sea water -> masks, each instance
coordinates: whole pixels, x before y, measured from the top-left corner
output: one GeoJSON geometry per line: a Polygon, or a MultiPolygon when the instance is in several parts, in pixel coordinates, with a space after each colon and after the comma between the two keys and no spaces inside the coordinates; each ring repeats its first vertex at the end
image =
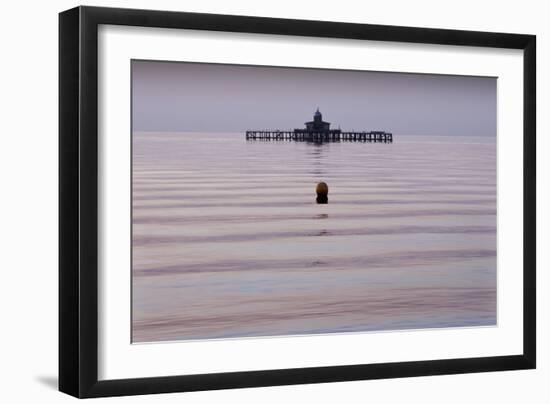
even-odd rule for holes
{"type": "Polygon", "coordinates": [[[243,133],[166,133],[138,132],[133,134],[132,203],[132,341],[136,342],[413,329],[496,325],[496,141],[493,137],[395,136],[393,143],[340,142],[320,144],[286,141],[246,141],[243,133]],[[315,185],[324,180],[329,186],[329,204],[316,204],[315,185]]]}

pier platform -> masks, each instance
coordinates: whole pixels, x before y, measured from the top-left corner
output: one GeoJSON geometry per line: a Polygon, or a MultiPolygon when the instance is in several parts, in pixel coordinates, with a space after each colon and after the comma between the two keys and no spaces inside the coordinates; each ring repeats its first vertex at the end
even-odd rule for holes
{"type": "Polygon", "coordinates": [[[323,143],[324,142],[367,142],[390,143],[394,142],[392,133],[380,131],[346,132],[334,130],[321,132],[270,130],[250,130],[246,132],[246,140],[285,141],[299,141],[323,143]]]}

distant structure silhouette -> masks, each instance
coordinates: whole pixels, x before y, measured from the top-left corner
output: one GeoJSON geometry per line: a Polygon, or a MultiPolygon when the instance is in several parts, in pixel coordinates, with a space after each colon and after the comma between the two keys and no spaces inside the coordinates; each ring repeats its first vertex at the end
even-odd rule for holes
{"type": "MultiPolygon", "coordinates": [[[[330,123],[322,120],[322,115],[317,106],[317,110],[314,114],[313,120],[305,123],[306,126],[305,129],[294,129],[294,133],[311,132],[331,132],[330,128],[330,123]]],[[[336,129],[331,131],[337,133],[341,133],[341,129],[336,129]]]]}
{"type": "Polygon", "coordinates": [[[336,129],[330,129],[330,122],[323,121],[322,114],[318,107],[313,116],[313,120],[305,123],[305,128],[299,128],[292,130],[250,130],[246,131],[246,140],[285,140],[302,141],[318,143],[348,141],[393,143],[393,133],[382,131],[343,132],[340,128],[336,129]]]}

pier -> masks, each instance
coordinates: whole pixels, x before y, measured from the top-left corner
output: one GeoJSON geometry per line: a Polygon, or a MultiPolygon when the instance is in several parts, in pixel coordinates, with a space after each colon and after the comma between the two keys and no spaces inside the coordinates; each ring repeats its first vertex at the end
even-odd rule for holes
{"type": "Polygon", "coordinates": [[[305,128],[290,130],[250,130],[246,131],[246,140],[285,141],[296,141],[320,143],[331,142],[370,142],[393,143],[393,134],[383,131],[342,131],[340,128],[336,129],[330,129],[330,123],[322,120],[322,115],[318,108],[314,115],[313,120],[305,123],[305,128]]]}
{"type": "Polygon", "coordinates": [[[393,142],[393,137],[392,133],[380,131],[360,132],[343,132],[341,131],[332,133],[330,132],[303,132],[274,130],[250,130],[246,132],[246,140],[256,140],[275,141],[279,140],[292,141],[316,142],[320,143],[327,142],[374,142],[389,143],[393,142]]]}

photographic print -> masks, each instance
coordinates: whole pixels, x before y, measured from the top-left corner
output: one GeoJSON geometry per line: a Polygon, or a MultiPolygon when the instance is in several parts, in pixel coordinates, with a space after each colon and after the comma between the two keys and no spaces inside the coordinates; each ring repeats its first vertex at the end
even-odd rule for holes
{"type": "Polygon", "coordinates": [[[267,337],[490,326],[497,325],[497,262],[496,258],[497,188],[497,77],[485,77],[139,60],[131,60],[132,109],[132,343],[255,337],[267,337]]]}

